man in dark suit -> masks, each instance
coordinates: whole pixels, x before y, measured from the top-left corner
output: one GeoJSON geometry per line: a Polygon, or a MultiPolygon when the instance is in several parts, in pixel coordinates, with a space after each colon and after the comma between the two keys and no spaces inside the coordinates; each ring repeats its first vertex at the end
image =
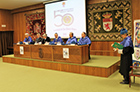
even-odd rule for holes
{"type": "Polygon", "coordinates": [[[45,42],[50,42],[50,37],[46,36],[48,35],[44,33],[43,36],[42,44],[45,44],[45,42]]]}

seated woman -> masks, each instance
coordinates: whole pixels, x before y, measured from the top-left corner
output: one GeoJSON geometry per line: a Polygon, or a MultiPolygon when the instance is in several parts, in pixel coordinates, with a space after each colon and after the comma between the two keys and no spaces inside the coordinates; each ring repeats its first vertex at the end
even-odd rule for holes
{"type": "Polygon", "coordinates": [[[36,38],[35,44],[37,44],[41,43],[42,45],[42,40],[44,39],[42,39],[40,34],[38,32],[37,36],[37,40],[36,38]]]}
{"type": "Polygon", "coordinates": [[[43,34],[43,37],[42,44],[45,44],[45,42],[50,42],[50,37],[47,36],[47,34],[43,34]]]}

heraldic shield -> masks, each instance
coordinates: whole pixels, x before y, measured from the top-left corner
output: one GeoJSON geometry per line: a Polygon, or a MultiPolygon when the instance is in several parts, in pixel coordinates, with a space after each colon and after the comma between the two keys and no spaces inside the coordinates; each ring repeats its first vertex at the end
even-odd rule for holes
{"type": "Polygon", "coordinates": [[[107,32],[111,31],[113,27],[113,23],[112,14],[107,12],[102,15],[103,17],[103,29],[107,32]]]}

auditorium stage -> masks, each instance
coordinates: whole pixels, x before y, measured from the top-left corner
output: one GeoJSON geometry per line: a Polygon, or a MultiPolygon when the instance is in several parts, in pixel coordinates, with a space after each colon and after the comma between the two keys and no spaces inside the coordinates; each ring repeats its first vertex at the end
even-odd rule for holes
{"type": "Polygon", "coordinates": [[[118,70],[118,66],[120,62],[120,57],[110,56],[103,56],[91,55],[91,60],[88,60],[90,61],[84,64],[77,64],[69,63],[59,62],[43,60],[33,59],[28,58],[14,57],[14,55],[6,55],[1,58],[3,58],[3,62],[11,63],[16,64],[28,66],[41,68],[55,70],[67,72],[69,72],[81,74],[97,76],[104,77],[108,77],[116,71],[118,70]]]}

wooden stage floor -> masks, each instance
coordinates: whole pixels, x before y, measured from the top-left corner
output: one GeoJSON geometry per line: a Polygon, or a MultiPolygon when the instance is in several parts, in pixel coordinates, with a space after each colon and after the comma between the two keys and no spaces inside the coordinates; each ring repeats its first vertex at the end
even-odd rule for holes
{"type": "Polygon", "coordinates": [[[16,64],[28,66],[41,68],[55,70],[67,72],[77,73],[82,74],[96,76],[104,77],[108,77],[116,71],[118,70],[118,66],[120,62],[118,61],[120,61],[120,57],[110,56],[101,56],[91,55],[91,60],[88,60],[90,61],[84,64],[79,64],[67,63],[51,61],[41,60],[36,59],[22,58],[18,57],[14,57],[14,55],[6,55],[1,58],[3,58],[3,62],[11,63],[16,64]]]}

